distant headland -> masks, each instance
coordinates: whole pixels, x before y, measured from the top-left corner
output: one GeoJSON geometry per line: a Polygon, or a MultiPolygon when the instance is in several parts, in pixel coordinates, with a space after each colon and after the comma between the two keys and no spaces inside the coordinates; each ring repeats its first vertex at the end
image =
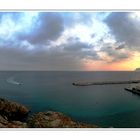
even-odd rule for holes
{"type": "Polygon", "coordinates": [[[140,71],[140,68],[136,68],[135,71],[140,71]]]}

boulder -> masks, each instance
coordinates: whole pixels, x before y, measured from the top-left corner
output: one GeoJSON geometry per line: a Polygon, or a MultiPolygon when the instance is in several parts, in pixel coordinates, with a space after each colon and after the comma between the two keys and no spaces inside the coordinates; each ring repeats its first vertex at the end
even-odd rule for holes
{"type": "Polygon", "coordinates": [[[27,127],[27,123],[18,121],[8,121],[8,119],[7,118],[0,115],[0,128],[26,128],[27,127]]]}
{"type": "Polygon", "coordinates": [[[8,120],[16,120],[21,121],[25,119],[28,114],[29,110],[24,106],[15,102],[12,102],[5,99],[0,98],[0,115],[6,117],[7,117],[8,120]]]}
{"type": "Polygon", "coordinates": [[[28,127],[26,122],[15,121],[11,121],[11,123],[10,121],[6,127],[7,128],[27,128],[28,127]]]}
{"type": "Polygon", "coordinates": [[[29,118],[27,122],[28,126],[28,127],[33,128],[93,128],[98,127],[94,125],[90,125],[86,124],[73,121],[70,117],[66,116],[63,114],[59,112],[48,111],[46,112],[40,112],[36,114],[35,114],[29,118]]]}

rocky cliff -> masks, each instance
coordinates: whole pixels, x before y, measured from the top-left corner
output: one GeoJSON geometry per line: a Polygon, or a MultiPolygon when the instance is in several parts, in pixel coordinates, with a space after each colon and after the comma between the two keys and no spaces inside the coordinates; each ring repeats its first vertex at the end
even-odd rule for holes
{"type": "Polygon", "coordinates": [[[98,126],[82,123],[76,122],[74,121],[69,117],[59,112],[49,111],[36,113],[29,117],[29,110],[24,106],[18,103],[9,101],[5,99],[0,98],[0,128],[95,128],[98,126]]]}

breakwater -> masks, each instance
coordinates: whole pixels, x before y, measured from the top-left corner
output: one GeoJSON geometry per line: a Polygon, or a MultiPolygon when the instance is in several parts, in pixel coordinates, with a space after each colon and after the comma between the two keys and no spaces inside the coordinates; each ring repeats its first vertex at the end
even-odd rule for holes
{"type": "Polygon", "coordinates": [[[77,86],[84,86],[97,85],[106,85],[119,84],[133,84],[140,83],[140,80],[130,80],[126,81],[110,81],[96,82],[76,82],[72,83],[72,85],[77,86]]]}

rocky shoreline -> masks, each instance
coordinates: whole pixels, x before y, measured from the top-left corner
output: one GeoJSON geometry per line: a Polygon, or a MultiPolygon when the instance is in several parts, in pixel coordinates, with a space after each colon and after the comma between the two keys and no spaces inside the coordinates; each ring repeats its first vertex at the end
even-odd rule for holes
{"type": "Polygon", "coordinates": [[[0,128],[97,128],[97,126],[95,125],[87,124],[74,121],[69,117],[59,112],[49,111],[43,112],[39,112],[30,116],[29,117],[29,112],[28,108],[18,103],[9,101],[5,99],[0,98],[0,128]]]}

